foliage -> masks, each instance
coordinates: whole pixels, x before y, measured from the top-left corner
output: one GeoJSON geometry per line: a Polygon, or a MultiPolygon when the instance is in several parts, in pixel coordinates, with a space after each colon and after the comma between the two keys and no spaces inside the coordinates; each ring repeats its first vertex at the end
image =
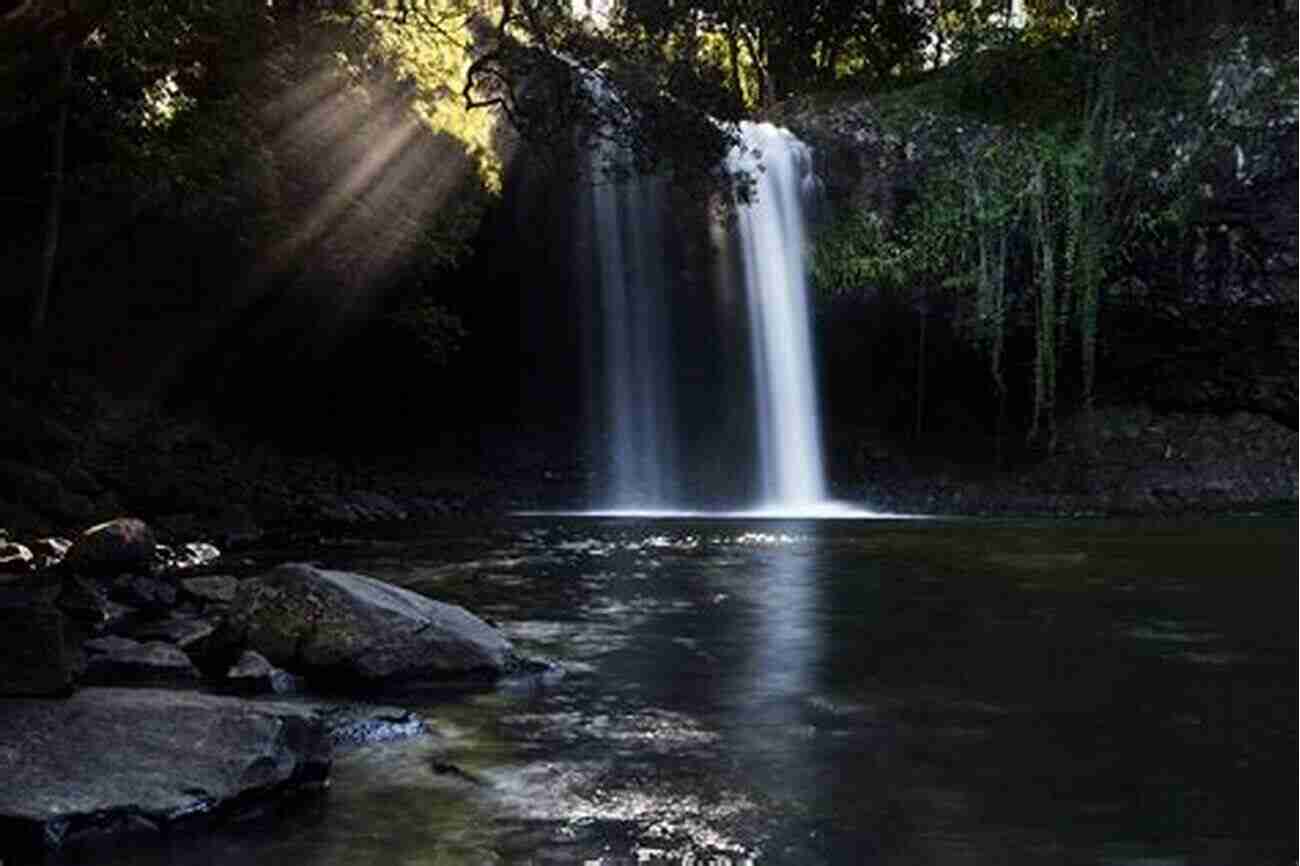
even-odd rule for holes
{"type": "Polygon", "coordinates": [[[884,81],[917,67],[925,61],[926,19],[921,5],[897,0],[867,3],[860,0],[818,0],[797,4],[772,0],[628,0],[621,5],[620,26],[627,31],[639,30],[652,39],[662,39],[670,35],[700,62],[714,66],[727,82],[735,99],[742,105],[770,107],[777,101],[798,94],[845,87],[878,87],[884,81]]]}
{"type": "Polygon", "coordinates": [[[1259,166],[1280,123],[1295,124],[1294,53],[1271,59],[1247,28],[1197,34],[1208,52],[1170,72],[1151,76],[1148,93],[1133,90],[1134,63],[1146,62],[1152,49],[1145,35],[1134,44],[1097,25],[1096,41],[1086,41],[1077,26],[1063,32],[1027,32],[996,50],[987,44],[940,75],[883,102],[881,116],[896,129],[927,130],[930,164],[914,204],[890,221],[868,211],[843,212],[818,232],[811,273],[821,291],[843,293],[870,289],[950,297],[961,311],[961,334],[984,351],[998,404],[1006,402],[1008,337],[1016,333],[1031,341],[1028,378],[1033,403],[1026,423],[1030,438],[1054,445],[1062,390],[1069,382],[1082,409],[1090,411],[1096,386],[1099,312],[1106,299],[1138,291],[1158,276],[1145,271],[1176,262],[1229,154],[1236,164],[1234,184],[1250,186],[1253,171],[1262,176],[1278,168],[1259,166]],[[1000,91],[987,86],[1014,65],[1023,75],[1017,91],[1000,91]],[[952,118],[936,130],[933,108],[952,118]]]}
{"type": "Polygon", "coordinates": [[[461,318],[428,296],[422,296],[406,303],[384,317],[384,330],[389,339],[414,346],[413,354],[432,367],[444,367],[468,335],[461,318]]]}

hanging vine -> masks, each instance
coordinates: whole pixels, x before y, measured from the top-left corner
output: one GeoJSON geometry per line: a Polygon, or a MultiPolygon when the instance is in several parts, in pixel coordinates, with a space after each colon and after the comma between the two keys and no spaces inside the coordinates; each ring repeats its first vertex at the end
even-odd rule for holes
{"type": "Polygon", "coordinates": [[[1006,363],[1008,338],[1024,322],[1030,326],[1033,340],[1028,438],[1054,449],[1058,438],[1058,412],[1064,365],[1078,360],[1078,391],[1083,408],[1090,411],[1096,364],[1097,315],[1105,269],[1103,257],[1108,232],[1103,183],[1108,116],[1100,109],[1091,109],[1085,126],[1030,135],[1005,133],[988,136],[962,154],[964,158],[931,173],[919,202],[892,233],[876,214],[858,215],[823,232],[814,249],[813,279],[824,291],[841,292],[863,283],[908,287],[919,296],[947,293],[969,302],[966,333],[985,355],[998,411],[998,440],[1003,432],[1008,393],[1006,363]]]}

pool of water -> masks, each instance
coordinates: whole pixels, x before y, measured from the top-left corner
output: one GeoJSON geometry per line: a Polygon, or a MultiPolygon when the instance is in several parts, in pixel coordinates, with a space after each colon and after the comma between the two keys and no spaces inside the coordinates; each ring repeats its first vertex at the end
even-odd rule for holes
{"type": "Polygon", "coordinates": [[[1296,862],[1296,519],[1165,522],[654,520],[535,516],[428,527],[396,538],[343,541],[310,552],[321,564],[367,573],[470,608],[498,624],[525,652],[557,659],[567,673],[468,692],[425,692],[400,699],[427,716],[434,737],[365,750],[337,762],[332,791],[275,821],[254,821],[202,840],[178,840],[165,852],[132,852],[131,862],[278,864],[823,864],[1223,864],[1296,862]]]}

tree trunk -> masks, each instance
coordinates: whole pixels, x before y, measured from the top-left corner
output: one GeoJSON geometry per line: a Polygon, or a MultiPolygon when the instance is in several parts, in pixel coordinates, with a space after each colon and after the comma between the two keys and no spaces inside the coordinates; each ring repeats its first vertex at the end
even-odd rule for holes
{"type": "Polygon", "coordinates": [[[733,24],[729,21],[726,26],[726,35],[731,71],[732,85],[742,111],[747,107],[741,74],[740,51],[739,41],[733,24]]]}
{"type": "Polygon", "coordinates": [[[30,332],[33,337],[41,335],[45,328],[48,314],[49,300],[58,258],[64,185],[66,138],[72,78],[72,50],[68,44],[59,47],[60,83],[59,103],[52,129],[51,174],[44,223],[44,239],[39,280],[34,289],[31,307],[30,332]]]}

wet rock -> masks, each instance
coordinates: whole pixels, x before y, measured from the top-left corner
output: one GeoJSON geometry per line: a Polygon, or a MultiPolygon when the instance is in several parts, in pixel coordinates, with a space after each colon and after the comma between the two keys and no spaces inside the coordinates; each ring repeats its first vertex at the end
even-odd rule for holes
{"type": "Polygon", "coordinates": [[[175,585],[165,580],[145,575],[123,574],[113,581],[111,595],[116,601],[147,611],[161,611],[171,609],[177,602],[177,589],[175,585]]]}
{"type": "Polygon", "coordinates": [[[159,544],[155,549],[155,561],[158,566],[172,570],[185,570],[208,565],[221,557],[220,550],[214,545],[204,542],[190,542],[174,547],[159,544]]]}
{"type": "Polygon", "coordinates": [[[153,531],[144,521],[134,518],[118,518],[86,529],[74,542],[63,561],[66,568],[94,575],[116,573],[133,569],[146,569],[153,565],[156,541],[153,531]]]}
{"type": "Polygon", "coordinates": [[[72,672],[65,650],[64,623],[62,615],[46,598],[21,594],[0,595],[0,695],[8,696],[21,695],[64,695],[72,690],[72,672]]]}
{"type": "Polygon", "coordinates": [[[184,595],[204,605],[227,605],[233,602],[240,583],[238,579],[224,575],[209,576],[183,579],[180,583],[181,590],[184,595]]]}
{"type": "Polygon", "coordinates": [[[40,567],[47,568],[55,567],[62,562],[72,545],[72,541],[65,538],[51,536],[35,540],[31,544],[31,548],[39,563],[40,567]]]}
{"type": "Polygon", "coordinates": [[[214,632],[216,625],[212,620],[201,617],[173,614],[164,619],[142,623],[126,632],[132,639],[144,641],[156,640],[172,644],[185,651],[205,640],[214,632]]]}
{"type": "Polygon", "coordinates": [[[265,657],[254,651],[246,650],[240,656],[238,660],[226,673],[225,684],[230,688],[241,693],[250,694],[285,694],[300,691],[303,685],[300,678],[273,666],[265,657]]]}
{"type": "Polygon", "coordinates": [[[159,641],[143,643],[123,637],[110,635],[86,641],[82,647],[87,653],[85,681],[91,684],[114,685],[127,683],[140,684],[192,683],[199,678],[199,673],[187,655],[175,646],[159,641]]]}
{"type": "Polygon", "coordinates": [[[333,753],[329,727],[317,708],[169,690],[90,688],[64,701],[21,699],[7,701],[0,720],[0,830],[7,856],[37,857],[76,841],[86,833],[129,831],[141,821],[163,828],[280,793],[319,786],[327,777],[333,753]]]}
{"type": "Polygon", "coordinates": [[[110,600],[102,586],[93,581],[82,577],[72,577],[64,580],[57,602],[58,607],[70,618],[84,624],[94,633],[115,626],[137,609],[110,600]]]}
{"type": "Polygon", "coordinates": [[[500,675],[516,660],[509,642],[497,631],[465,609],[431,600],[415,593],[359,574],[322,570],[306,564],[286,564],[262,577],[243,582],[223,628],[227,639],[257,650],[274,664],[313,679],[334,683],[369,684],[480,672],[500,675]]]}
{"type": "Polygon", "coordinates": [[[336,749],[345,750],[365,745],[409,738],[427,733],[426,725],[418,715],[406,709],[361,704],[319,706],[316,711],[325,721],[331,732],[331,739],[336,749]]]}
{"type": "Polygon", "coordinates": [[[25,545],[0,539],[0,574],[22,574],[30,571],[36,567],[36,559],[31,549],[25,545]]]}

